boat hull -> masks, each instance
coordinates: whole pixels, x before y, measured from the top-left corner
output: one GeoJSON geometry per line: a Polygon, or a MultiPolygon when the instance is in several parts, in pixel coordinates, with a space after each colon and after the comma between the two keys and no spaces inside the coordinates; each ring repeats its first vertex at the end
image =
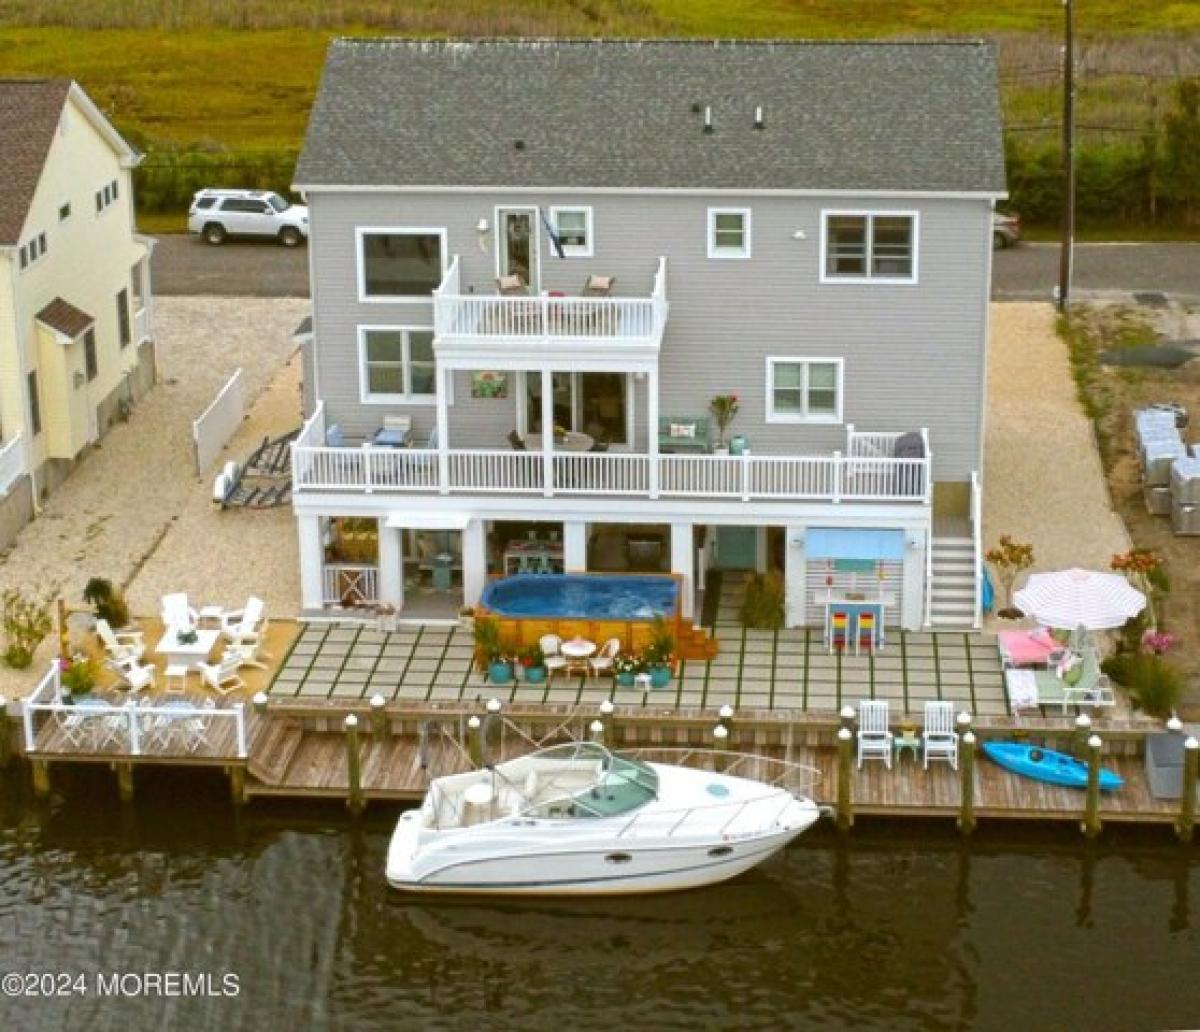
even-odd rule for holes
{"type": "MultiPolygon", "coordinates": [[[[1062,787],[1087,789],[1088,768],[1086,764],[1072,756],[1046,748],[1008,741],[988,741],[982,745],[984,753],[993,761],[1016,774],[1062,787]]],[[[1099,788],[1104,791],[1113,791],[1122,787],[1123,779],[1112,771],[1101,768],[1099,775],[1099,788]]]]}
{"type": "Polygon", "coordinates": [[[422,834],[419,811],[410,811],[400,819],[389,848],[386,876],[390,886],[403,891],[434,893],[598,896],[672,892],[715,884],[741,875],[777,853],[819,819],[820,809],[808,799],[787,799],[775,825],[752,833],[622,836],[628,820],[588,821],[582,831],[578,822],[515,820],[498,822],[486,829],[486,839],[480,840],[479,833],[440,835],[432,846],[422,834]]]}

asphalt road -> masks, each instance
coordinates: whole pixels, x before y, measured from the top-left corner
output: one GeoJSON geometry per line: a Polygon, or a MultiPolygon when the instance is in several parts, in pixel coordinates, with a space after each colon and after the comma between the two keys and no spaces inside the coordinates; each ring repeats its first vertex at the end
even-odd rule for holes
{"type": "MultiPolygon", "coordinates": [[[[274,242],[236,242],[213,247],[190,235],[162,235],[154,252],[153,283],[156,293],[238,296],[308,296],[308,248],[287,249],[274,242]]],[[[1200,300],[1200,243],[1153,243],[1149,244],[1086,244],[1076,247],[1074,283],[1077,293],[1154,291],[1192,300],[1200,300]]],[[[1049,299],[1058,274],[1058,245],[1025,243],[994,254],[993,297],[1004,300],[1049,299]]]]}

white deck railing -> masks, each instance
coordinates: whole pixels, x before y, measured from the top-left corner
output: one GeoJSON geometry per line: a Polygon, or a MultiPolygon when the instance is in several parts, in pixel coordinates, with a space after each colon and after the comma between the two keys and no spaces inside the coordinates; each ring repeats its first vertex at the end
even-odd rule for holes
{"type": "Polygon", "coordinates": [[[665,259],[660,258],[650,297],[589,297],[507,296],[462,293],[458,256],[454,256],[441,284],[433,293],[435,334],[440,338],[505,339],[538,337],[558,340],[569,339],[598,338],[612,342],[660,340],[666,320],[665,259]]]}
{"type": "Polygon", "coordinates": [[[18,433],[7,442],[0,446],[0,496],[6,495],[16,482],[24,474],[24,460],[23,435],[18,433]]]}
{"type": "Polygon", "coordinates": [[[453,494],[510,493],[514,494],[671,497],[758,500],[892,501],[927,502],[930,494],[930,459],[852,458],[836,453],[831,456],[776,456],[663,455],[555,452],[548,476],[541,452],[492,449],[449,449],[447,481],[440,480],[437,450],[360,447],[310,447],[297,444],[293,450],[293,490],[298,493],[322,491],[407,492],[453,494]],[[653,490],[652,464],[657,465],[657,490],[653,490]]]}
{"type": "Polygon", "coordinates": [[[374,565],[330,563],[323,567],[324,604],[328,606],[341,606],[349,608],[372,605],[378,601],[378,569],[374,565]]]}
{"type": "Polygon", "coordinates": [[[132,698],[122,705],[84,706],[63,701],[58,662],[52,662],[51,667],[32,693],[22,701],[24,745],[27,753],[36,752],[38,730],[45,720],[68,723],[77,734],[103,730],[104,743],[91,746],[85,743],[74,747],[80,752],[102,751],[107,755],[151,755],[165,751],[154,749],[151,726],[157,722],[201,721],[207,728],[225,721],[233,722],[236,756],[244,759],[248,754],[247,730],[244,704],[239,702],[228,708],[211,708],[189,705],[186,701],[172,700],[169,707],[140,705],[132,698]]]}
{"type": "Polygon", "coordinates": [[[982,542],[982,490],[978,471],[972,471],[971,477],[970,514],[972,528],[974,597],[973,602],[973,625],[977,630],[982,624],[982,577],[983,573],[982,542]]]}

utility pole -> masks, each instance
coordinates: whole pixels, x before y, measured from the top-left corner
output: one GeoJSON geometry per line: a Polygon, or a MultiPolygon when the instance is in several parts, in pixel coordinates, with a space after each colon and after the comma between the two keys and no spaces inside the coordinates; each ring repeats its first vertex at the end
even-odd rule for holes
{"type": "Polygon", "coordinates": [[[1075,224],[1074,114],[1075,89],[1074,84],[1074,45],[1073,0],[1063,0],[1065,38],[1063,50],[1063,123],[1062,128],[1063,174],[1064,179],[1062,235],[1059,268],[1058,307],[1061,312],[1069,311],[1073,265],[1073,255],[1075,224]]]}

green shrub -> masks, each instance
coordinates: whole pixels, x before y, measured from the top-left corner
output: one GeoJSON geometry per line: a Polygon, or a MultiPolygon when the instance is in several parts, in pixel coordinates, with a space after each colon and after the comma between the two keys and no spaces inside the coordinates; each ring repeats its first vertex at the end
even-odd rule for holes
{"type": "Polygon", "coordinates": [[[51,610],[56,588],[52,588],[42,597],[27,596],[17,589],[7,589],[0,597],[0,626],[3,630],[6,642],[4,660],[9,666],[20,669],[28,667],[32,662],[34,651],[39,643],[53,628],[51,610]]]}
{"type": "Polygon", "coordinates": [[[740,614],[743,625],[748,628],[759,629],[777,629],[783,627],[784,617],[785,587],[782,575],[773,571],[765,574],[752,574],[747,584],[745,596],[740,614]]]}
{"type": "Polygon", "coordinates": [[[499,622],[490,616],[476,619],[474,630],[475,654],[476,663],[483,668],[501,655],[502,651],[499,622]]]}
{"type": "Polygon", "coordinates": [[[1184,681],[1181,672],[1161,657],[1154,655],[1138,655],[1130,658],[1127,688],[1137,707],[1150,716],[1166,718],[1176,709],[1184,689],[1184,681]]]}
{"type": "Polygon", "coordinates": [[[1137,658],[1136,654],[1131,652],[1119,652],[1102,661],[1101,666],[1102,672],[1109,677],[1111,681],[1124,687],[1128,687],[1130,683],[1134,662],[1137,658]]]}
{"type": "Polygon", "coordinates": [[[63,666],[60,675],[61,688],[75,698],[90,693],[96,685],[99,666],[95,660],[89,657],[77,656],[63,666]]]}

